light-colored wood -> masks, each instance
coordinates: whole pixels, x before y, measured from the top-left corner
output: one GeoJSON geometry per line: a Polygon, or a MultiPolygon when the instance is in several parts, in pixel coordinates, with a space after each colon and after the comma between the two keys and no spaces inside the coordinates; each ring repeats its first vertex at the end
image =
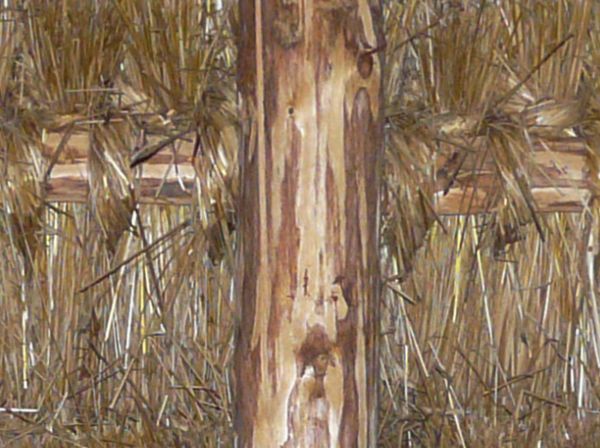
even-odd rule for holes
{"type": "MultiPolygon", "coordinates": [[[[532,207],[539,212],[578,212],[588,205],[595,191],[592,166],[585,140],[575,138],[560,138],[534,141],[530,149],[520,161],[522,173],[533,201],[532,207]]],[[[438,163],[433,201],[437,213],[441,215],[451,215],[493,212],[506,204],[506,197],[502,195],[506,183],[514,179],[504,179],[494,156],[494,148],[487,147],[483,144],[477,144],[468,156],[464,157],[464,149],[454,152],[446,151],[438,163]]],[[[507,171],[509,177],[514,176],[512,169],[507,171]]],[[[518,195],[522,192],[512,193],[518,195]]]]}
{"type": "Polygon", "coordinates": [[[381,105],[382,67],[379,6],[367,0],[302,1],[298,0],[241,0],[240,16],[243,21],[239,64],[244,136],[240,162],[243,175],[238,214],[240,240],[237,286],[239,316],[234,367],[235,384],[235,424],[239,447],[310,448],[376,446],[378,359],[378,161],[383,145],[381,105]]]}
{"type": "MultiPolygon", "coordinates": [[[[136,199],[143,203],[190,205],[196,176],[196,171],[192,162],[193,148],[193,134],[188,137],[168,146],[146,161],[133,169],[134,177],[132,184],[136,193],[136,199]]],[[[46,199],[50,202],[84,202],[88,200],[89,187],[88,154],[90,145],[88,133],[74,133],[67,137],[56,164],[52,166],[46,185],[46,199]]],[[[45,154],[50,161],[54,152],[60,147],[64,134],[60,133],[50,133],[44,138],[45,154]]],[[[161,137],[150,137],[148,143],[150,145],[159,142],[161,137]]]]}
{"type": "MultiPolygon", "coordinates": [[[[550,140],[536,147],[527,168],[531,179],[531,189],[536,209],[541,212],[580,212],[592,197],[593,181],[590,177],[589,163],[585,142],[580,139],[550,140]]],[[[477,162],[475,156],[467,159],[455,177],[451,187],[447,188],[450,179],[457,168],[457,161],[440,162],[435,187],[434,202],[437,214],[450,215],[493,211],[502,205],[489,193],[498,191],[500,184],[491,155],[482,164],[477,162]]],[[[135,181],[138,200],[145,203],[186,205],[190,203],[196,174],[192,161],[193,139],[192,134],[186,139],[166,148],[142,164],[137,168],[135,181]]],[[[62,156],[51,172],[46,188],[48,201],[86,202],[88,194],[87,153],[89,142],[88,134],[74,134],[68,140],[62,156]]],[[[46,153],[50,156],[59,145],[63,135],[59,133],[49,133],[46,142],[46,153]]]]}

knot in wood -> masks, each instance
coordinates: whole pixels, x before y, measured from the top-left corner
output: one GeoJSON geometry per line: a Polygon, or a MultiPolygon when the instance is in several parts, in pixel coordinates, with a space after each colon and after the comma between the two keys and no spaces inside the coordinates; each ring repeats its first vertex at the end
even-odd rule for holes
{"type": "Polygon", "coordinates": [[[359,55],[357,63],[357,68],[360,75],[363,79],[367,78],[371,75],[373,67],[373,58],[372,54],[368,53],[363,53],[359,55]]]}
{"type": "Polygon", "coordinates": [[[276,41],[285,49],[291,48],[300,42],[303,38],[303,27],[300,15],[299,0],[278,0],[276,5],[275,20],[273,26],[276,41]]]}
{"type": "Polygon", "coordinates": [[[310,366],[314,368],[317,375],[324,375],[331,360],[331,352],[333,348],[333,344],[326,333],[325,329],[321,325],[316,325],[310,329],[298,352],[298,360],[303,370],[310,366]]]}

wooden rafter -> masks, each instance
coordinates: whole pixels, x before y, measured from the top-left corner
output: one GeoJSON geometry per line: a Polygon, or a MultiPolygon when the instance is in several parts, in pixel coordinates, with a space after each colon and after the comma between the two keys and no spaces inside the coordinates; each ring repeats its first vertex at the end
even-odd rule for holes
{"type": "MultiPolygon", "coordinates": [[[[582,210],[592,196],[594,183],[590,171],[586,145],[583,140],[575,138],[557,139],[536,146],[528,164],[530,188],[538,212],[576,212],[582,210]]],[[[499,205],[496,193],[500,190],[500,181],[491,155],[482,163],[475,154],[460,165],[460,156],[440,162],[435,184],[434,205],[438,214],[447,215],[474,213],[494,210],[499,205]]],[[[176,152],[166,148],[142,164],[135,171],[137,199],[144,203],[185,205],[191,202],[196,175],[192,161],[193,143],[189,139],[176,143],[176,152]]],[[[89,184],[86,155],[89,147],[88,134],[75,134],[69,138],[60,161],[53,167],[46,186],[47,199],[52,202],[66,201],[73,202],[85,202],[88,196],[89,184]]],[[[50,133],[46,140],[47,153],[52,153],[58,146],[63,136],[58,133],[50,133]]]]}

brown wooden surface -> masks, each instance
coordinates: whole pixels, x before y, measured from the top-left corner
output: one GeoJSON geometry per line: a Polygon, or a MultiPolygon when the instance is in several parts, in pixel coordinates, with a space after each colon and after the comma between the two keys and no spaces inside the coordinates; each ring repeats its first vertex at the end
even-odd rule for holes
{"type": "MultiPolygon", "coordinates": [[[[178,141],[162,150],[148,160],[133,169],[135,190],[137,198],[143,203],[188,205],[191,201],[196,173],[192,162],[193,146],[193,135],[188,139],[178,141]]],[[[88,153],[90,145],[88,133],[74,133],[68,137],[57,162],[52,168],[46,186],[47,200],[51,202],[87,202],[89,190],[88,153]]],[[[60,133],[49,133],[45,139],[45,151],[49,160],[60,145],[64,135],[60,133]]],[[[149,138],[149,144],[157,143],[162,139],[158,137],[149,138]]]]}
{"type": "Polygon", "coordinates": [[[378,260],[377,237],[378,157],[382,145],[381,92],[382,63],[379,49],[379,7],[365,0],[308,2],[268,0],[242,0],[240,15],[243,21],[239,65],[244,140],[241,154],[242,190],[238,209],[241,239],[236,298],[240,305],[234,370],[236,407],[235,426],[241,447],[368,447],[376,445],[378,357],[378,260]]]}
{"type": "MultiPolygon", "coordinates": [[[[588,203],[592,193],[589,164],[585,142],[576,138],[547,141],[537,145],[525,167],[531,181],[530,186],[537,210],[541,212],[551,212],[556,211],[573,212],[581,211],[583,205],[588,203]]],[[[434,203],[437,212],[441,215],[475,213],[494,210],[501,204],[490,192],[496,193],[500,186],[497,170],[489,151],[483,163],[477,153],[467,158],[458,171],[457,175],[453,176],[459,166],[460,156],[452,157],[450,152],[446,160],[440,162],[436,178],[434,203]]],[[[161,151],[134,170],[137,196],[143,203],[163,204],[167,203],[184,205],[191,203],[196,173],[192,162],[193,134],[188,139],[179,141],[161,151]]],[[[60,159],[53,168],[47,184],[47,199],[51,201],[86,202],[88,194],[87,152],[89,145],[88,134],[76,134],[70,137],[60,159]]],[[[46,151],[49,156],[59,145],[63,135],[58,133],[50,133],[46,140],[46,151]]],[[[482,153],[486,148],[478,148],[482,153]]]]}

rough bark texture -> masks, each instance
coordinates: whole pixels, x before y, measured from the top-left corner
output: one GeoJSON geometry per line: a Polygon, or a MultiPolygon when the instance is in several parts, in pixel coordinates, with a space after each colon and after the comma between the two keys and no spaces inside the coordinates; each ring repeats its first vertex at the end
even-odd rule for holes
{"type": "Polygon", "coordinates": [[[239,69],[244,133],[241,157],[242,188],[239,206],[240,236],[237,285],[239,320],[235,360],[237,441],[240,447],[364,447],[376,445],[378,354],[378,208],[379,160],[382,144],[381,89],[382,67],[379,4],[368,0],[242,0],[239,69]]]}

